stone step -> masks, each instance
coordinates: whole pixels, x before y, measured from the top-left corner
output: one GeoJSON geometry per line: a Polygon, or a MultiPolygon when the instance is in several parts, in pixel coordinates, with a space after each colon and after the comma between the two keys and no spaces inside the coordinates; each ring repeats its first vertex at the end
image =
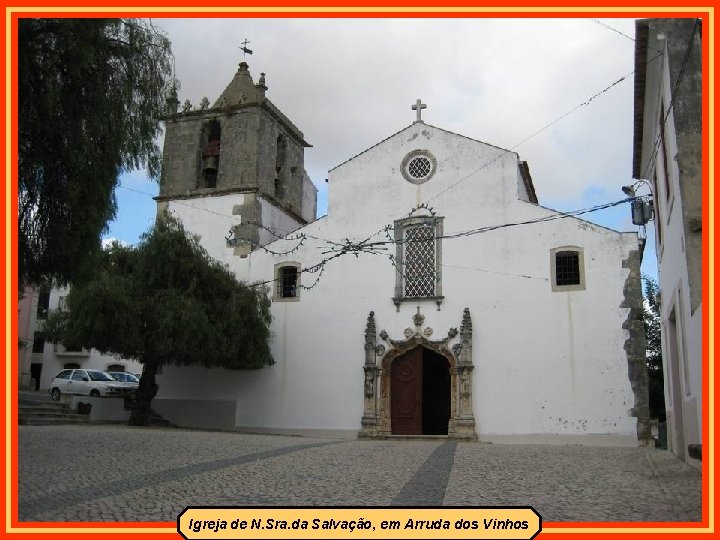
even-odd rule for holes
{"type": "Polygon", "coordinates": [[[157,413],[153,412],[150,418],[150,425],[156,427],[160,427],[177,428],[178,426],[163,417],[157,413]]]}
{"type": "Polygon", "coordinates": [[[35,411],[19,410],[18,413],[18,417],[36,417],[57,418],[61,418],[67,416],[89,416],[87,415],[78,414],[76,411],[64,411],[42,410],[35,411]]]}
{"type": "Polygon", "coordinates": [[[46,411],[66,411],[70,410],[69,405],[62,403],[41,403],[33,404],[19,403],[19,411],[35,412],[46,411]]]}
{"type": "MultiPolygon", "coordinates": [[[[89,423],[91,422],[90,416],[86,414],[80,414],[75,410],[70,408],[69,404],[63,401],[57,402],[52,401],[30,400],[23,400],[19,403],[18,418],[19,425],[47,425],[56,424],[89,423]]],[[[177,428],[177,425],[169,421],[153,410],[151,409],[150,425],[156,427],[177,428]]],[[[130,409],[131,405],[131,400],[126,400],[126,409],[130,409]]]]}
{"type": "Polygon", "coordinates": [[[80,414],[76,411],[71,409],[68,403],[65,401],[56,402],[48,399],[39,399],[46,397],[38,395],[30,395],[26,396],[21,394],[19,399],[18,420],[18,425],[46,425],[67,424],[90,423],[90,416],[85,414],[80,414]]]}
{"type": "Polygon", "coordinates": [[[70,417],[61,419],[53,419],[30,417],[19,419],[19,425],[32,426],[59,425],[69,425],[90,424],[91,422],[87,417],[80,419],[79,417],[75,418],[70,417]]]}
{"type": "Polygon", "coordinates": [[[46,425],[67,424],[90,423],[90,417],[87,415],[83,415],[71,412],[62,413],[60,412],[35,412],[28,414],[21,411],[18,417],[18,425],[46,425]]]}

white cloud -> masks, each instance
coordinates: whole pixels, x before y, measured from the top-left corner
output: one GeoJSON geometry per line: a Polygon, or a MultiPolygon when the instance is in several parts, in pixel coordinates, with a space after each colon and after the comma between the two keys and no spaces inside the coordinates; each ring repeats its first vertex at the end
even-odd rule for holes
{"type": "Polygon", "coordinates": [[[132,245],[120,239],[109,237],[107,238],[103,238],[101,244],[103,249],[106,249],[110,247],[114,244],[118,244],[118,245],[126,247],[130,247],[132,245]]]}
{"type": "MultiPolygon", "coordinates": [[[[302,130],[313,147],[306,151],[306,169],[322,190],[327,170],[410,124],[415,119],[410,107],[418,97],[429,105],[423,116],[427,123],[509,149],[633,70],[634,41],[588,19],[502,19],[480,18],[452,19],[290,19],[158,19],[153,23],[169,32],[176,60],[176,73],[181,82],[180,100],[190,99],[195,105],[206,95],[213,103],[232,78],[242,57],[239,44],[247,37],[254,54],[246,58],[255,79],[265,72],[269,98],[302,130]]],[[[587,193],[619,194],[619,187],[629,182],[631,176],[633,81],[632,76],[515,149],[528,162],[541,200],[579,200],[587,193]]],[[[601,22],[634,38],[634,19],[614,19],[601,22]]]]}

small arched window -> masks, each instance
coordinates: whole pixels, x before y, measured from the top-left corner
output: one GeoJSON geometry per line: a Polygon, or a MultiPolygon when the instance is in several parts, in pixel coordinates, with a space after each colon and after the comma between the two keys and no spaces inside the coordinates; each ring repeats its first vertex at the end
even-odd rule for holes
{"type": "Polygon", "coordinates": [[[220,124],[217,120],[213,120],[204,126],[201,144],[201,181],[199,187],[204,188],[215,188],[217,185],[217,178],[219,166],[221,139],[221,128],[220,124]]]}
{"type": "Polygon", "coordinates": [[[279,263],[275,266],[274,293],[274,301],[295,301],[299,300],[300,284],[300,263],[290,262],[279,263]]]}

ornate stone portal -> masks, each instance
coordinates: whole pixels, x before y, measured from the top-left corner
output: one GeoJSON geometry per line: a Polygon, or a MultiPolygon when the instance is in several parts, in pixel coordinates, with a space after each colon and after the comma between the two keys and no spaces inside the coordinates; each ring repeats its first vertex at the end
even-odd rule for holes
{"type": "Polygon", "coordinates": [[[444,357],[450,364],[450,393],[451,409],[448,427],[448,438],[477,439],[472,404],[472,373],[474,366],[472,360],[472,324],[469,309],[464,308],[460,332],[455,328],[449,328],[446,338],[439,340],[429,340],[434,332],[432,328],[423,326],[425,319],[419,308],[413,318],[414,329],[409,327],[404,330],[404,339],[397,340],[390,337],[384,329],[378,335],[389,347],[378,343],[374,311],[369,312],[365,332],[364,395],[364,409],[359,436],[365,438],[384,438],[392,435],[390,408],[392,391],[391,376],[391,367],[394,359],[419,346],[424,347],[444,357]],[[451,346],[448,344],[458,336],[460,340],[451,346]]]}

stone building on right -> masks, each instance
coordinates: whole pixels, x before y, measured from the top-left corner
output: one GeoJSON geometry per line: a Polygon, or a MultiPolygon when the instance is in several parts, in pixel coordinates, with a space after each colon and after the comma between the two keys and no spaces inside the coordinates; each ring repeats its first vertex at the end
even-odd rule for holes
{"type": "Polygon", "coordinates": [[[633,177],[641,184],[651,187],[655,213],[654,220],[661,300],[662,339],[669,450],[699,469],[702,451],[702,346],[703,216],[702,212],[703,130],[702,31],[701,19],[668,19],[637,20],[636,26],[633,177]]]}

